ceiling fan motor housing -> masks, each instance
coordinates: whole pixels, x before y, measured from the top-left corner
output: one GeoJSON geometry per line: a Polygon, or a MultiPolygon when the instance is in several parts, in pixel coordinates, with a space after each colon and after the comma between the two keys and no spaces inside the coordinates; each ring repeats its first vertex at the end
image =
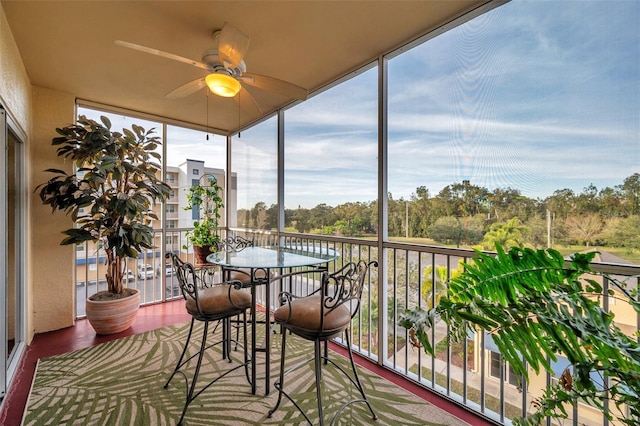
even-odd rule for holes
{"type": "Polygon", "coordinates": [[[211,72],[219,73],[223,72],[227,74],[237,78],[241,76],[246,72],[246,64],[242,59],[236,68],[226,68],[220,61],[218,53],[218,49],[212,48],[204,51],[202,55],[202,62],[206,64],[210,67],[211,72]]]}

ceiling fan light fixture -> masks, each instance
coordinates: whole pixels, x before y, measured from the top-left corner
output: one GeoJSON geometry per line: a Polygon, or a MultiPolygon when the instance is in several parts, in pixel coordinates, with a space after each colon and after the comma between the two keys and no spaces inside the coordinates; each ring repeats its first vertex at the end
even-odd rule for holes
{"type": "Polygon", "coordinates": [[[240,82],[233,77],[226,74],[217,73],[208,74],[205,78],[205,81],[211,92],[217,95],[224,97],[233,97],[237,95],[241,88],[240,82]]]}

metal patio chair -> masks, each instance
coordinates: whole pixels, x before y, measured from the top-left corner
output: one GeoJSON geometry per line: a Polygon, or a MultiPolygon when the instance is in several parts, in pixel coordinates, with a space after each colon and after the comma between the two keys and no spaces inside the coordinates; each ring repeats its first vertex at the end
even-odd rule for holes
{"type": "Polygon", "coordinates": [[[344,409],[353,403],[362,402],[366,404],[375,421],[377,416],[367,398],[363,387],[359,379],[350,344],[349,329],[352,318],[357,314],[360,306],[362,293],[370,266],[378,266],[376,261],[368,262],[350,262],[334,273],[323,272],[320,288],[306,297],[298,297],[288,292],[281,292],[280,297],[282,306],[274,312],[275,322],[283,327],[281,356],[280,375],[274,386],[280,391],[275,405],[268,413],[269,418],[278,409],[283,395],[292,402],[310,424],[314,424],[303,410],[285,390],[284,380],[287,375],[313,360],[315,368],[315,383],[319,419],[315,424],[324,425],[321,384],[322,378],[322,365],[330,363],[346,376],[359,392],[361,398],[346,401],[332,417],[331,424],[333,424],[344,409]],[[314,357],[285,371],[287,331],[314,343],[314,357]],[[352,371],[352,375],[329,358],[326,345],[329,340],[342,334],[344,334],[352,371]],[[324,352],[321,351],[321,343],[324,343],[324,352]]]}
{"type": "Polygon", "coordinates": [[[187,338],[182,352],[174,370],[164,386],[165,390],[176,374],[180,373],[184,378],[187,386],[185,403],[178,425],[182,424],[185,415],[190,404],[211,385],[237,369],[244,367],[247,380],[250,384],[248,363],[246,312],[251,306],[251,299],[250,294],[242,290],[242,283],[238,281],[228,281],[211,285],[206,283],[201,277],[192,264],[184,262],[175,254],[166,254],[171,257],[182,293],[185,299],[185,307],[192,318],[187,338]],[[231,364],[232,358],[228,349],[231,341],[231,328],[230,319],[240,315],[244,334],[244,357],[243,362],[226,370],[203,386],[196,390],[199,375],[205,351],[210,348],[219,344],[223,344],[223,359],[226,354],[231,364]],[[204,323],[199,351],[191,356],[187,355],[196,320],[204,323]],[[211,322],[222,322],[222,339],[211,344],[207,345],[207,340],[209,333],[209,326],[211,322]],[[189,362],[197,357],[197,362],[190,382],[186,369],[189,362]]]}

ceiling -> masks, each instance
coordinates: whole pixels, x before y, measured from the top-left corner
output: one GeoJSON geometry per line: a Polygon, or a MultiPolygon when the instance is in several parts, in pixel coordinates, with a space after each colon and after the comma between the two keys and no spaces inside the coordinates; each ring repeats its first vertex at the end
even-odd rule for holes
{"type": "Polygon", "coordinates": [[[220,98],[203,89],[181,99],[166,99],[165,95],[182,84],[206,75],[206,71],[187,64],[116,45],[114,40],[122,40],[200,61],[204,50],[217,46],[211,34],[227,21],[251,37],[248,51],[244,57],[248,72],[270,76],[293,83],[312,92],[386,53],[483,4],[487,0],[403,1],[42,1],[2,0],[2,5],[27,71],[33,85],[71,93],[77,98],[210,128],[222,134],[230,133],[294,101],[283,95],[247,87],[260,109],[247,96],[220,98]]]}

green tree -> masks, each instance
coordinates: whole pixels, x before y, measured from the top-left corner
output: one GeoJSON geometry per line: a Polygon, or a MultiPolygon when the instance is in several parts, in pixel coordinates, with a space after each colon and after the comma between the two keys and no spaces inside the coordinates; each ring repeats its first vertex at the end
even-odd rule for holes
{"type": "Polygon", "coordinates": [[[622,195],[618,189],[613,189],[608,187],[601,190],[598,195],[600,210],[601,215],[606,218],[610,218],[622,216],[623,212],[622,205],[622,195]]]}
{"type": "Polygon", "coordinates": [[[434,224],[429,227],[429,237],[440,243],[449,244],[455,244],[458,248],[462,245],[473,245],[477,244],[483,239],[484,231],[484,220],[482,214],[473,216],[458,218],[449,216],[438,218],[434,224]]]}
{"type": "Polygon", "coordinates": [[[314,207],[310,210],[310,224],[313,229],[322,229],[328,225],[332,225],[337,219],[336,215],[333,208],[324,203],[318,205],[314,207]]]}
{"type": "Polygon", "coordinates": [[[237,212],[237,220],[238,226],[243,227],[247,227],[247,223],[248,217],[249,215],[247,210],[245,209],[238,209],[237,212]]]}
{"type": "Polygon", "coordinates": [[[388,196],[388,224],[387,222],[389,236],[396,237],[404,237],[406,233],[405,229],[407,217],[406,212],[406,205],[407,201],[402,198],[395,201],[390,193],[388,196]]]}
{"type": "Polygon", "coordinates": [[[299,207],[295,212],[293,219],[293,223],[295,228],[298,232],[303,233],[308,232],[311,228],[311,223],[310,219],[311,217],[310,213],[308,209],[304,209],[299,207]]]}
{"type": "Polygon", "coordinates": [[[455,195],[460,198],[460,202],[458,205],[458,214],[462,217],[472,216],[477,214],[486,213],[487,204],[487,200],[489,193],[486,188],[473,185],[468,181],[464,180],[461,184],[454,184],[451,187],[455,195]]]}
{"type": "Polygon", "coordinates": [[[640,214],[640,173],[634,173],[634,174],[626,178],[623,183],[620,187],[625,203],[626,215],[636,215],[640,214]]]}
{"type": "Polygon", "coordinates": [[[609,220],[605,226],[603,233],[608,245],[612,245],[616,247],[623,247],[632,250],[640,250],[640,214],[626,218],[617,218],[609,220]]]}
{"type": "Polygon", "coordinates": [[[285,217],[285,227],[293,227],[295,214],[296,214],[296,210],[290,209],[285,209],[284,213],[285,217]]]}
{"type": "Polygon", "coordinates": [[[409,237],[428,237],[428,228],[433,224],[436,219],[430,196],[429,191],[426,187],[422,186],[417,188],[415,194],[412,194],[410,203],[409,204],[409,237]]]}
{"type": "Polygon", "coordinates": [[[275,205],[268,209],[263,201],[259,201],[250,209],[238,209],[237,215],[238,225],[242,227],[246,227],[258,229],[274,229],[276,225],[275,217],[269,216],[274,214],[274,212],[269,212],[270,209],[275,209],[275,205]]]}
{"type": "Polygon", "coordinates": [[[550,211],[554,213],[556,217],[564,219],[575,210],[575,195],[573,191],[569,189],[562,189],[554,191],[553,195],[549,197],[545,200],[545,204],[550,211]]]}
{"type": "Polygon", "coordinates": [[[466,245],[471,246],[475,245],[480,243],[484,237],[486,222],[483,215],[473,215],[475,216],[461,218],[462,224],[464,229],[462,242],[466,245]]]}
{"type": "Polygon", "coordinates": [[[266,221],[263,229],[273,230],[277,229],[278,219],[278,208],[277,204],[272,204],[266,211],[266,221]]]}
{"type": "Polygon", "coordinates": [[[548,243],[548,224],[546,220],[537,215],[530,218],[526,221],[525,225],[528,230],[526,234],[526,243],[529,243],[532,247],[537,248],[546,248],[548,243]]]}
{"type": "Polygon", "coordinates": [[[511,247],[523,247],[526,241],[525,235],[528,233],[527,227],[522,224],[519,218],[515,217],[504,223],[499,223],[493,224],[485,235],[481,244],[483,248],[489,250],[497,245],[507,249],[511,247]]]}
{"type": "Polygon", "coordinates": [[[583,215],[590,214],[599,214],[600,208],[600,201],[598,197],[598,191],[596,187],[591,183],[590,185],[584,188],[582,193],[576,196],[575,200],[576,202],[576,213],[583,214],[583,215]]]}
{"type": "Polygon", "coordinates": [[[368,203],[361,203],[363,207],[356,218],[356,221],[354,225],[358,231],[358,235],[362,235],[373,234],[377,231],[377,202],[372,202],[368,203]]]}
{"type": "Polygon", "coordinates": [[[349,224],[353,218],[361,211],[363,207],[361,203],[352,202],[348,202],[337,206],[334,210],[336,215],[341,219],[345,220],[349,224]]]}
{"type": "Polygon", "coordinates": [[[454,183],[443,188],[436,197],[436,201],[435,206],[437,210],[437,216],[454,216],[461,217],[474,215],[485,212],[486,214],[487,199],[489,194],[487,189],[471,184],[468,180],[461,183],[454,183]]]}
{"type": "Polygon", "coordinates": [[[510,217],[518,217],[523,221],[527,220],[534,212],[535,207],[535,202],[521,195],[519,190],[508,187],[506,188],[497,188],[487,195],[488,205],[487,207],[489,216],[500,220],[510,217]]]}
{"type": "Polygon", "coordinates": [[[251,212],[253,228],[254,227],[257,229],[267,229],[267,211],[266,204],[261,201],[256,203],[251,212]]]}
{"type": "Polygon", "coordinates": [[[333,225],[337,230],[344,235],[353,236],[367,234],[375,232],[373,228],[374,222],[374,218],[378,216],[373,212],[374,203],[351,202],[337,206],[334,211],[339,220],[333,225]]]}
{"type": "Polygon", "coordinates": [[[339,219],[334,223],[333,228],[338,235],[341,235],[346,236],[351,235],[351,229],[346,219],[339,219]]]}
{"type": "Polygon", "coordinates": [[[434,224],[437,218],[448,216],[454,217],[457,213],[457,207],[453,197],[451,195],[448,187],[444,187],[435,197],[432,198],[430,204],[433,212],[434,220],[434,224]]]}
{"type": "Polygon", "coordinates": [[[449,279],[459,276],[463,270],[463,261],[461,258],[458,263],[458,269],[451,269],[451,276],[448,276],[449,267],[445,266],[436,266],[434,271],[433,265],[430,265],[425,268],[423,272],[423,279],[421,285],[421,297],[426,303],[427,309],[431,309],[433,306],[433,292],[435,287],[435,299],[437,305],[442,296],[446,294],[447,283],[449,279]],[[434,278],[435,280],[435,286],[434,285],[434,278]]]}
{"type": "Polygon", "coordinates": [[[429,227],[429,237],[437,242],[445,244],[455,244],[459,247],[463,237],[463,232],[464,232],[462,223],[460,219],[452,216],[445,216],[437,219],[434,224],[429,227]]]}

